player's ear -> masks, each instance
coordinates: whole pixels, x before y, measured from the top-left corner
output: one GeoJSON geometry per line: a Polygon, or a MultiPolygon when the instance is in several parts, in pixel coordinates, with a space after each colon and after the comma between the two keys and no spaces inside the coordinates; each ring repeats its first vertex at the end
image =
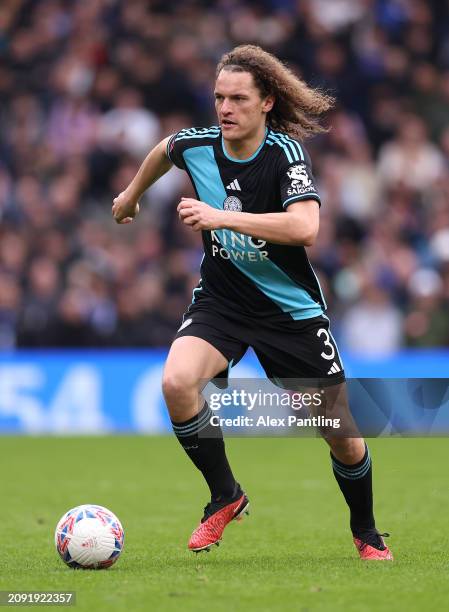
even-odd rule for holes
{"type": "Polygon", "coordinates": [[[275,98],[274,95],[270,94],[263,100],[262,109],[263,112],[267,113],[271,111],[273,107],[275,102],[275,98]]]}

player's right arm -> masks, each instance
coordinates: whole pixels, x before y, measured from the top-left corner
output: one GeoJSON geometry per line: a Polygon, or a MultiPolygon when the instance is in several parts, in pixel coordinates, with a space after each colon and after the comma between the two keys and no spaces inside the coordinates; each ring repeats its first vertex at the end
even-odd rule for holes
{"type": "Polygon", "coordinates": [[[147,189],[170,169],[173,164],[167,155],[167,148],[171,135],[161,141],[147,156],[140,167],[136,175],[126,189],[122,192],[113,200],[112,213],[113,217],[117,223],[121,224],[130,223],[139,211],[139,205],[138,200],[147,189]]]}

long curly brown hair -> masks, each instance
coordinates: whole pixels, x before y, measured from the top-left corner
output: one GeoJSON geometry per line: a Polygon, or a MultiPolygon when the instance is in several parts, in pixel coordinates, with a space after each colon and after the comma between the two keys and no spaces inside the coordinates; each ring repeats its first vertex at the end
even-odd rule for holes
{"type": "Polygon", "coordinates": [[[217,66],[216,77],[223,70],[252,73],[255,84],[263,98],[272,94],[275,98],[273,109],[267,114],[267,123],[273,129],[281,131],[301,140],[318,133],[328,131],[325,127],[320,124],[319,118],[334,105],[334,98],[316,89],[309,87],[304,81],[299,78],[277,58],[256,45],[240,45],[222,56],[217,66]]]}

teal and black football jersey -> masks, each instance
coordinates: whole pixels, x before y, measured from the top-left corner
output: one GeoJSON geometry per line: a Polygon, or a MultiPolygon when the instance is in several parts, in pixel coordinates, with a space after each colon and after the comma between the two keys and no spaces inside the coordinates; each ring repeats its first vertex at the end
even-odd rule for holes
{"type": "MultiPolygon", "coordinates": [[[[205,254],[201,266],[201,279],[193,294],[193,305],[221,312],[240,313],[254,317],[271,317],[275,320],[307,319],[321,315],[326,307],[318,281],[303,246],[279,245],[230,230],[202,231],[205,254]]],[[[258,214],[282,212],[292,203],[307,199],[315,199],[320,203],[311,169],[310,158],[303,145],[286,134],[267,129],[264,141],[250,158],[242,160],[232,158],[226,150],[219,127],[193,128],[182,130],[170,138],[167,147],[167,155],[174,164],[188,173],[194,187],[198,199],[216,208],[258,214]]]]}

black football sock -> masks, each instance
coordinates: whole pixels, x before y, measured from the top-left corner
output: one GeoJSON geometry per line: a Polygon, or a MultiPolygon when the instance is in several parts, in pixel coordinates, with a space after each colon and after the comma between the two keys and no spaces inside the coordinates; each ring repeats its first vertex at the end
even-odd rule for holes
{"type": "Polygon", "coordinates": [[[202,473],[209,487],[212,500],[217,501],[235,497],[239,487],[234,478],[225,453],[225,446],[221,427],[209,424],[212,413],[206,402],[201,411],[195,416],[184,422],[171,422],[175,434],[183,448],[194,464],[202,473]]]}
{"type": "Polygon", "coordinates": [[[354,535],[358,537],[375,530],[375,521],[373,513],[372,470],[372,464],[369,449],[365,443],[365,454],[361,461],[352,465],[348,465],[344,464],[335,458],[331,452],[332,466],[335,477],[349,507],[350,511],[350,526],[354,535]]]}

